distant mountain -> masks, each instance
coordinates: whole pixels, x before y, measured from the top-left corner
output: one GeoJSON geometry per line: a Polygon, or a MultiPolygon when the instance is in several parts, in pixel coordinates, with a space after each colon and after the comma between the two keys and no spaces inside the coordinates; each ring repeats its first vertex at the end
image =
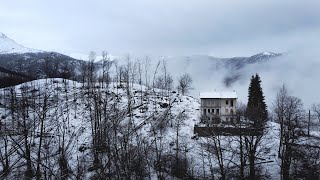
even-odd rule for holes
{"type": "MultiPolygon", "coordinates": [[[[0,33],[0,72],[2,72],[1,69],[2,68],[15,74],[22,74],[29,78],[21,78],[23,82],[27,81],[31,79],[47,78],[48,77],[52,78],[57,77],[69,78],[76,75],[79,71],[80,65],[82,61],[73,58],[56,52],[50,52],[28,48],[21,45],[12,40],[2,33],[0,33]]],[[[1,73],[1,77],[7,77],[9,73],[1,73]]],[[[8,85],[12,85],[10,82],[8,85]]]]}
{"type": "Polygon", "coordinates": [[[231,86],[235,82],[241,78],[245,67],[256,64],[263,64],[273,60],[283,55],[282,54],[269,52],[263,52],[249,57],[218,58],[210,56],[202,55],[171,57],[165,58],[168,67],[168,71],[173,73],[173,75],[177,77],[183,73],[189,73],[194,79],[195,83],[209,84],[208,80],[212,78],[215,82],[220,81],[227,87],[231,86]]]}
{"type": "Polygon", "coordinates": [[[0,66],[2,66],[13,71],[27,74],[35,78],[56,77],[61,77],[63,73],[74,74],[76,70],[80,67],[81,61],[59,53],[53,52],[49,52],[41,51],[43,52],[29,53],[31,52],[25,53],[20,53],[0,54],[0,66]]]}
{"type": "Polygon", "coordinates": [[[238,70],[249,64],[263,63],[268,61],[276,57],[278,57],[282,55],[283,54],[277,53],[268,52],[264,52],[248,57],[241,57],[227,58],[221,59],[226,67],[233,70],[236,69],[238,70]]]}
{"type": "Polygon", "coordinates": [[[248,57],[238,57],[226,59],[222,60],[224,61],[224,65],[229,72],[223,79],[223,82],[226,87],[228,87],[241,78],[242,74],[242,69],[248,65],[265,63],[270,61],[277,57],[281,56],[283,54],[277,53],[268,52],[264,52],[248,57]]]}
{"type": "MultiPolygon", "coordinates": [[[[23,76],[13,75],[17,77],[27,76],[29,78],[22,78],[24,82],[30,79],[48,78],[55,78],[60,77],[75,80],[81,71],[81,65],[84,61],[65,55],[55,52],[50,52],[28,48],[17,43],[2,33],[0,33],[0,73],[2,68],[12,72],[11,74],[19,74],[23,76]]],[[[182,56],[168,57],[164,58],[167,64],[168,71],[176,78],[183,73],[189,73],[198,83],[204,83],[202,80],[214,77],[214,81],[222,81],[226,87],[228,87],[241,78],[243,69],[247,66],[253,64],[262,64],[282,55],[280,54],[269,52],[264,52],[248,57],[219,58],[205,55],[182,56]]],[[[126,58],[122,59],[118,60],[119,65],[123,65],[127,63],[126,58]]],[[[153,64],[157,64],[158,58],[154,58],[151,63],[153,64]]],[[[97,61],[97,68],[102,62],[97,61]]],[[[151,72],[156,66],[151,66],[151,72]]],[[[109,59],[116,59],[113,56],[109,59]]],[[[8,73],[4,73],[7,77],[8,73]]],[[[7,85],[12,85],[11,83],[7,85]]],[[[100,60],[101,58],[96,59],[100,60]]]]}
{"type": "Polygon", "coordinates": [[[214,70],[224,69],[233,70],[239,70],[247,65],[251,64],[264,63],[274,58],[283,55],[279,53],[265,52],[263,52],[249,57],[243,57],[223,58],[219,58],[211,56],[203,55],[184,56],[172,57],[165,58],[168,64],[173,65],[179,65],[177,64],[183,65],[183,68],[194,68],[200,66],[207,68],[210,68],[214,70]]]}

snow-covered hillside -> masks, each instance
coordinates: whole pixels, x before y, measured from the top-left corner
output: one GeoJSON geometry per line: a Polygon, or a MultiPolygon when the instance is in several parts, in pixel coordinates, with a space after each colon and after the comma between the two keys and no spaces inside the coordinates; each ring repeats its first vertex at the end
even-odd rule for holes
{"type": "MultiPolygon", "coordinates": [[[[109,88],[101,88],[102,84],[96,84],[94,89],[88,89],[84,84],[62,79],[42,79],[18,85],[12,89],[8,88],[0,90],[0,104],[1,128],[7,132],[0,136],[7,139],[7,146],[2,142],[1,152],[3,157],[7,155],[10,157],[9,164],[16,170],[6,176],[10,178],[16,177],[26,169],[26,160],[23,155],[26,147],[30,147],[32,164],[37,165],[37,157],[41,154],[43,166],[40,171],[47,172],[46,166],[51,171],[47,175],[60,173],[61,166],[59,159],[62,154],[69,169],[69,178],[73,179],[79,174],[85,179],[94,177],[97,173],[94,165],[93,144],[93,119],[98,120],[98,130],[101,126],[107,136],[105,140],[107,151],[102,147],[100,156],[116,158],[107,152],[127,152],[131,155],[130,160],[131,164],[144,154],[143,160],[139,160],[149,175],[142,175],[155,180],[161,176],[171,180],[177,174],[172,174],[174,159],[178,157],[182,161],[187,163],[185,169],[189,176],[198,179],[206,179],[213,176],[218,177],[218,162],[210,146],[212,138],[203,138],[195,136],[193,132],[194,125],[200,122],[199,100],[190,96],[184,96],[173,91],[169,92],[158,89],[151,89],[135,84],[129,87],[129,94],[125,85],[114,83],[109,84],[109,88]],[[18,108],[14,111],[10,110],[11,105],[18,108]],[[39,145],[40,139],[42,133],[42,145],[39,145]],[[11,130],[16,128],[16,134],[11,130]],[[5,148],[11,153],[6,153],[5,148]],[[39,146],[44,149],[39,150],[39,146]],[[24,139],[26,135],[28,139],[24,139]]],[[[278,144],[277,135],[278,124],[270,122],[268,133],[264,140],[265,147],[270,149],[260,160],[269,162],[263,166],[263,171],[268,172],[273,179],[277,179],[279,169],[275,158],[278,144]]],[[[224,158],[229,162],[226,166],[231,177],[239,156],[234,152],[238,150],[237,137],[227,136],[220,136],[222,146],[230,150],[224,153],[224,158]],[[229,161],[236,163],[232,165],[229,161]]],[[[119,158],[111,162],[113,168],[108,170],[110,177],[116,177],[114,167],[118,163],[122,163],[119,158]]],[[[130,174],[136,178],[141,176],[130,174]]],[[[133,169],[130,173],[137,173],[133,169]]],[[[1,166],[0,171],[5,167],[1,166]]]]}
{"type": "MultiPolygon", "coordinates": [[[[131,132],[151,145],[154,140],[158,138],[163,138],[164,153],[172,153],[176,135],[176,131],[174,127],[176,118],[182,114],[186,114],[185,118],[181,120],[181,126],[179,130],[181,141],[180,143],[185,145],[188,150],[197,151],[197,145],[196,141],[191,139],[193,135],[193,127],[198,121],[198,108],[199,104],[197,100],[191,97],[185,96],[170,92],[169,97],[163,97],[161,89],[154,92],[150,89],[149,90],[142,86],[135,85],[131,88],[133,93],[132,100],[133,111],[128,114],[127,109],[128,98],[124,89],[119,87],[115,84],[112,84],[110,89],[100,89],[106,101],[111,101],[108,103],[116,105],[121,117],[121,124],[126,125],[130,122],[133,122],[131,132]],[[162,117],[169,112],[172,119],[168,122],[168,118],[164,123],[162,117]],[[159,130],[159,126],[165,126],[161,135],[155,132],[159,130]],[[166,107],[170,103],[171,107],[166,107]],[[104,95],[109,94],[109,96],[104,95]]],[[[90,125],[90,109],[93,108],[87,101],[90,95],[83,88],[82,84],[72,81],[60,79],[44,79],[30,82],[16,86],[15,90],[19,99],[27,95],[29,100],[32,94],[41,99],[38,103],[40,104],[44,97],[47,97],[50,103],[47,114],[50,118],[45,119],[45,131],[46,137],[45,141],[54,151],[58,150],[61,130],[56,127],[63,124],[66,131],[65,141],[68,142],[68,162],[71,169],[76,170],[78,157],[84,153],[89,157],[85,160],[91,162],[91,157],[92,135],[90,125]],[[65,124],[67,119],[68,119],[67,125],[65,124]],[[21,93],[25,90],[25,94],[21,93]]],[[[0,112],[3,122],[9,130],[11,116],[9,111],[2,105],[0,112]]],[[[5,104],[6,99],[5,97],[8,90],[2,89],[0,95],[3,98],[1,104],[5,104]]],[[[41,133],[38,125],[29,130],[36,134],[41,133]]],[[[38,144],[38,139],[30,136],[30,140],[34,143],[38,144]]],[[[17,159],[17,155],[12,155],[13,162],[17,159]]],[[[125,136],[124,132],[119,132],[118,136],[125,136]]],[[[21,136],[13,136],[18,141],[21,136]]],[[[32,154],[33,158],[36,158],[37,154],[32,154]]],[[[23,159],[18,164],[24,164],[23,159]]],[[[111,107],[107,107],[109,111],[111,107]]],[[[90,176],[89,172],[86,176],[90,176]]]]}
{"type": "Polygon", "coordinates": [[[44,51],[37,50],[35,49],[27,48],[17,43],[13,40],[9,38],[4,34],[0,32],[0,54],[4,54],[19,53],[37,53],[42,52],[44,51]]]}

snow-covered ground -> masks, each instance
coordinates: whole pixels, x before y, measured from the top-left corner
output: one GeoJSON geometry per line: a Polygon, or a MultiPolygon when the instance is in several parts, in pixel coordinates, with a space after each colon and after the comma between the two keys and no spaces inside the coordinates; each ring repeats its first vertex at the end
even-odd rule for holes
{"type": "MultiPolygon", "coordinates": [[[[176,147],[183,147],[185,148],[178,151],[185,151],[186,155],[193,166],[195,175],[200,176],[205,173],[203,171],[209,171],[214,165],[215,160],[209,152],[204,153],[203,144],[209,140],[205,138],[194,138],[193,129],[194,125],[199,122],[199,100],[189,96],[183,96],[174,92],[169,92],[169,97],[161,96],[162,91],[158,89],[154,92],[146,87],[134,84],[131,91],[134,92],[132,107],[144,107],[142,108],[137,108],[132,111],[132,116],[126,117],[124,122],[131,120],[136,131],[136,133],[140,135],[151,144],[158,139],[162,139],[163,149],[163,154],[171,154],[177,151],[176,147]],[[164,114],[170,112],[170,122],[164,122],[164,127],[160,134],[155,133],[164,114]],[[162,108],[161,103],[171,104],[172,107],[162,108]],[[178,146],[177,145],[177,130],[179,134],[178,146]]],[[[45,95],[54,103],[50,105],[49,111],[50,117],[45,120],[46,126],[45,130],[49,137],[44,141],[49,143],[49,146],[53,148],[58,147],[62,129],[57,127],[64,125],[66,136],[64,141],[68,142],[69,162],[71,168],[76,168],[77,160],[82,153],[87,153],[88,158],[91,152],[87,150],[80,152],[79,147],[85,147],[90,148],[92,139],[90,124],[90,115],[86,99],[89,94],[86,94],[82,87],[82,84],[72,81],[60,79],[44,79],[30,82],[16,86],[17,97],[22,97],[21,91],[27,86],[29,87],[28,93],[35,92],[41,100],[45,95]]],[[[127,108],[126,104],[128,100],[125,89],[118,88],[116,84],[111,84],[109,89],[101,89],[102,92],[107,92],[113,95],[109,98],[114,98],[117,94],[119,102],[118,106],[122,109],[127,108]]],[[[11,117],[7,108],[1,108],[1,114],[8,122],[11,117]]],[[[2,89],[1,94],[3,98],[8,91],[2,89]]],[[[35,134],[39,133],[39,126],[35,126],[35,134]]],[[[31,138],[30,140],[37,144],[37,138],[31,138]]],[[[230,137],[226,137],[226,142],[230,141],[230,137]]]]}
{"type": "MultiPolygon", "coordinates": [[[[45,141],[50,141],[49,146],[53,148],[59,147],[59,143],[61,131],[57,126],[64,126],[66,135],[65,141],[68,142],[69,162],[71,168],[76,168],[78,155],[86,152],[89,157],[90,151],[79,152],[79,147],[91,147],[92,138],[90,124],[90,115],[86,99],[88,95],[83,89],[82,84],[72,81],[60,79],[43,79],[22,84],[14,87],[18,97],[21,98],[25,95],[20,91],[27,89],[28,95],[30,95],[34,92],[40,103],[46,95],[53,104],[51,104],[48,113],[51,116],[45,120],[45,130],[48,137],[45,141]]],[[[161,97],[162,91],[158,89],[152,90],[140,85],[134,84],[131,91],[134,92],[132,107],[145,107],[143,108],[137,108],[132,111],[132,118],[126,117],[124,123],[130,119],[133,123],[137,133],[151,142],[156,138],[163,138],[164,149],[166,153],[173,152],[172,147],[176,137],[175,129],[172,124],[176,124],[173,118],[171,123],[172,127],[169,126],[165,132],[161,137],[152,133],[156,125],[160,123],[154,121],[160,121],[163,114],[168,112],[169,109],[161,107],[160,104],[172,102],[172,108],[170,108],[171,116],[176,119],[180,113],[185,113],[187,118],[184,118],[179,131],[181,138],[180,142],[186,145],[186,149],[190,149],[196,152],[198,148],[196,140],[192,140],[193,132],[193,127],[198,121],[198,109],[199,104],[197,99],[187,96],[182,96],[176,93],[169,92],[169,97],[161,97]]],[[[108,98],[112,99],[117,96],[119,101],[117,105],[121,109],[127,109],[126,104],[128,100],[125,89],[117,87],[117,84],[111,84],[109,89],[100,90],[113,95],[108,98]]],[[[0,113],[3,118],[3,122],[7,122],[8,128],[11,117],[9,111],[4,105],[0,109],[0,113]]],[[[5,104],[5,95],[10,90],[6,89],[1,89],[2,104],[5,104]]],[[[40,133],[39,126],[35,126],[34,134],[40,133]]],[[[37,138],[30,138],[31,141],[37,144],[37,138]]],[[[32,155],[36,158],[36,154],[32,155]]]]}
{"type": "MultiPolygon", "coordinates": [[[[205,179],[212,176],[219,177],[219,169],[218,162],[212,147],[213,138],[199,137],[195,136],[193,132],[194,125],[200,122],[199,100],[190,96],[184,96],[173,91],[168,92],[160,89],[152,89],[136,84],[130,85],[130,95],[128,96],[126,86],[115,83],[111,83],[108,88],[101,88],[101,84],[96,84],[95,92],[99,92],[101,103],[108,103],[106,108],[111,116],[115,106],[121,118],[120,125],[129,128],[129,132],[120,130],[117,135],[124,138],[127,134],[132,135],[129,140],[133,145],[141,141],[152,147],[148,155],[151,159],[156,157],[155,149],[161,147],[162,156],[173,155],[178,152],[187,158],[189,171],[195,177],[199,179],[205,179]],[[132,108],[128,111],[129,101],[132,108]]],[[[34,102],[40,106],[29,109],[28,121],[36,123],[30,132],[28,141],[32,144],[31,149],[33,159],[37,159],[37,147],[39,141],[40,125],[41,113],[46,112],[43,145],[49,147],[47,152],[42,152],[42,156],[52,155],[46,165],[53,167],[53,171],[59,171],[59,166],[56,160],[58,151],[62,147],[66,150],[68,163],[71,170],[76,173],[80,158],[85,162],[84,168],[89,169],[92,163],[92,128],[90,119],[94,110],[94,103],[92,94],[80,83],[73,81],[61,79],[42,79],[14,86],[15,91],[10,90],[10,88],[0,89],[0,113],[2,128],[12,126],[12,113],[22,121],[22,114],[10,111],[10,93],[16,92],[16,102],[20,102],[25,97],[30,96],[29,100],[34,102]],[[43,106],[45,98],[47,101],[46,110],[43,106]],[[63,138],[65,143],[61,143],[63,133],[63,138]]],[[[268,174],[271,179],[279,179],[279,163],[277,155],[279,140],[278,134],[279,130],[279,124],[272,122],[268,122],[268,131],[262,141],[263,149],[258,149],[264,152],[259,154],[262,172],[268,174]]],[[[238,136],[220,136],[224,162],[227,173],[231,173],[239,165],[238,144],[238,136]]],[[[24,145],[21,135],[13,135],[7,146],[13,153],[9,155],[12,163],[16,162],[16,166],[23,165],[25,160],[19,157],[20,149],[15,149],[17,144],[24,145]]],[[[151,178],[155,180],[157,176],[155,169],[151,169],[151,178]]],[[[85,178],[92,176],[92,172],[86,171],[85,178]]],[[[0,153],[4,154],[4,144],[2,144],[0,153]]],[[[174,178],[167,174],[166,179],[174,178]]],[[[16,174],[12,173],[9,177],[13,178],[16,174]]],[[[16,172],[22,168],[13,168],[16,172]]]]}

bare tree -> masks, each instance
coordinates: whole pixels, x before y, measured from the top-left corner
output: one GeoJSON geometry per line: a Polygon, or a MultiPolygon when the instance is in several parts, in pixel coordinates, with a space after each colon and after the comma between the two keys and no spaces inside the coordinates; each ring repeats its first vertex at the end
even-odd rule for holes
{"type": "Polygon", "coordinates": [[[88,68],[87,66],[88,70],[88,79],[87,84],[88,82],[88,86],[92,87],[96,86],[93,84],[96,82],[96,78],[95,63],[94,65],[97,56],[96,53],[97,52],[92,51],[89,53],[88,60],[89,58],[88,68]]]}
{"type": "Polygon", "coordinates": [[[247,155],[245,147],[245,136],[246,134],[241,130],[245,127],[243,127],[243,123],[242,121],[245,115],[247,107],[246,105],[240,102],[238,102],[237,107],[237,112],[235,116],[237,120],[236,127],[238,127],[240,131],[239,132],[238,136],[235,137],[239,144],[239,148],[236,149],[236,152],[239,156],[239,162],[240,160],[239,169],[239,178],[241,179],[245,179],[245,171],[247,160],[247,155]]]}
{"type": "Polygon", "coordinates": [[[302,102],[299,98],[289,95],[285,86],[283,86],[279,91],[275,100],[273,110],[276,120],[280,125],[280,131],[279,135],[280,141],[278,152],[278,156],[281,160],[280,164],[281,170],[281,179],[291,179],[290,170],[292,165],[292,161],[294,154],[294,146],[298,139],[298,137],[301,132],[301,122],[300,122],[303,118],[303,107],[302,102]]]}
{"type": "Polygon", "coordinates": [[[314,111],[315,116],[318,120],[320,123],[320,104],[313,104],[312,107],[313,113],[314,111]]]}
{"type": "Polygon", "coordinates": [[[142,65],[139,59],[137,61],[138,75],[138,83],[140,86],[140,93],[139,91],[140,95],[140,103],[141,105],[143,100],[142,87],[143,87],[142,82],[142,74],[143,68],[142,70],[142,65]]]}
{"type": "Polygon", "coordinates": [[[176,144],[175,151],[176,151],[174,163],[172,166],[172,174],[179,178],[186,178],[188,173],[187,171],[188,169],[188,165],[186,155],[183,155],[182,141],[181,143],[180,141],[181,136],[180,134],[181,126],[185,125],[185,121],[188,117],[185,112],[185,110],[184,109],[181,113],[180,112],[176,118],[175,123],[176,138],[175,142],[175,146],[176,144]]]}
{"type": "Polygon", "coordinates": [[[42,178],[41,165],[42,162],[41,162],[43,147],[44,136],[45,130],[45,123],[48,113],[49,108],[48,105],[48,101],[49,95],[45,93],[43,96],[42,100],[43,101],[38,104],[39,107],[38,112],[36,109],[35,111],[37,114],[40,125],[39,128],[39,141],[37,153],[37,159],[36,174],[36,178],[39,180],[42,178]]]}
{"type": "Polygon", "coordinates": [[[219,171],[221,178],[221,180],[225,180],[226,178],[226,168],[227,170],[226,163],[226,159],[225,161],[226,153],[225,148],[222,143],[223,142],[222,138],[223,137],[219,135],[215,135],[210,138],[212,141],[212,150],[215,157],[218,163],[217,163],[219,167],[219,171]]]}
{"type": "Polygon", "coordinates": [[[178,83],[178,89],[182,94],[183,95],[184,95],[189,92],[192,88],[192,79],[190,75],[186,73],[184,74],[180,77],[179,76],[178,83]]]}
{"type": "Polygon", "coordinates": [[[101,87],[103,88],[105,87],[104,84],[106,84],[106,89],[107,88],[109,84],[110,80],[110,76],[109,71],[112,65],[112,62],[109,57],[108,52],[104,51],[102,53],[102,72],[101,83],[101,87]]]}
{"type": "Polygon", "coordinates": [[[145,86],[148,87],[150,86],[150,77],[149,73],[150,67],[150,59],[147,55],[147,57],[145,57],[144,68],[145,82],[145,86]]]}

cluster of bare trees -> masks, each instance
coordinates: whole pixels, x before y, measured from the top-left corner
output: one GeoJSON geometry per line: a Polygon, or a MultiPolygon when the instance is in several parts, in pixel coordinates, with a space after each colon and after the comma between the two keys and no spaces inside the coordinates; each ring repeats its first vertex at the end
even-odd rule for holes
{"type": "Polygon", "coordinates": [[[90,52],[89,61],[82,64],[81,69],[81,83],[60,79],[50,79],[32,82],[23,85],[2,90],[0,102],[1,114],[0,128],[1,132],[0,163],[0,174],[1,178],[23,177],[29,179],[139,179],[147,178],[151,179],[154,173],[160,180],[169,175],[183,178],[189,175],[187,165],[186,150],[180,140],[180,127],[187,118],[183,111],[175,115],[170,110],[174,102],[172,90],[174,89],[173,78],[167,70],[165,61],[160,61],[154,71],[150,70],[150,61],[147,57],[144,62],[138,60],[133,62],[128,55],[125,65],[110,60],[107,53],[103,52],[101,61],[98,61],[96,53],[90,52]],[[175,128],[176,136],[172,148],[168,148],[162,140],[168,127],[175,128]],[[151,138],[142,134],[141,129],[145,126],[150,127],[151,138]]]}
{"type": "MultiPolygon", "coordinates": [[[[68,150],[76,145],[73,138],[70,134],[75,133],[70,126],[68,122],[67,109],[71,108],[69,103],[63,103],[58,99],[63,96],[67,97],[67,94],[58,94],[58,91],[50,92],[52,88],[62,89],[63,87],[57,87],[53,80],[46,80],[40,84],[31,83],[23,85],[18,88],[7,88],[2,91],[1,102],[2,105],[1,110],[2,117],[1,124],[1,140],[3,144],[0,151],[1,157],[1,177],[4,178],[8,176],[12,178],[22,176],[28,179],[51,179],[59,177],[66,180],[69,168],[68,150]]],[[[61,91],[66,93],[68,91],[61,91]]]]}
{"type": "MultiPolygon", "coordinates": [[[[158,179],[165,179],[168,175],[181,178],[192,177],[192,173],[189,173],[186,145],[180,141],[180,130],[183,123],[187,118],[185,111],[174,114],[171,111],[172,103],[178,102],[172,97],[177,93],[171,92],[173,89],[173,78],[167,70],[166,61],[159,61],[155,67],[154,71],[150,71],[150,61],[147,57],[143,64],[140,60],[132,61],[128,55],[125,64],[122,64],[116,60],[112,62],[107,61],[107,66],[102,67],[103,71],[95,71],[93,65],[96,57],[94,53],[90,53],[90,62],[83,65],[83,85],[84,103],[89,116],[91,131],[91,144],[83,148],[90,150],[92,157],[92,163],[88,169],[93,174],[92,178],[101,179],[107,177],[111,179],[135,179],[152,178],[152,174],[156,174],[158,179]],[[168,146],[163,140],[169,127],[174,129],[176,133],[175,140],[168,146]],[[150,136],[144,136],[140,130],[145,126],[149,126],[150,136]],[[115,71],[113,77],[109,74],[111,65],[110,64],[114,65],[115,71]],[[143,114],[136,115],[137,109],[143,114]],[[140,120],[137,124],[137,116],[140,120]],[[105,79],[100,82],[99,79],[105,79]]],[[[190,79],[187,86],[190,87],[192,82],[190,79]]],[[[184,94],[188,90],[184,87],[184,94]]]]}
{"type": "Polygon", "coordinates": [[[283,86],[278,93],[273,109],[275,118],[274,120],[280,125],[279,134],[280,142],[278,152],[278,156],[280,160],[281,174],[281,179],[297,179],[301,178],[312,179],[318,179],[320,176],[320,157],[319,134],[315,134],[310,134],[310,129],[317,133],[319,133],[319,122],[317,118],[317,113],[319,110],[319,105],[313,105],[313,111],[306,112],[303,107],[302,100],[289,94],[285,86],[283,86]]]}

